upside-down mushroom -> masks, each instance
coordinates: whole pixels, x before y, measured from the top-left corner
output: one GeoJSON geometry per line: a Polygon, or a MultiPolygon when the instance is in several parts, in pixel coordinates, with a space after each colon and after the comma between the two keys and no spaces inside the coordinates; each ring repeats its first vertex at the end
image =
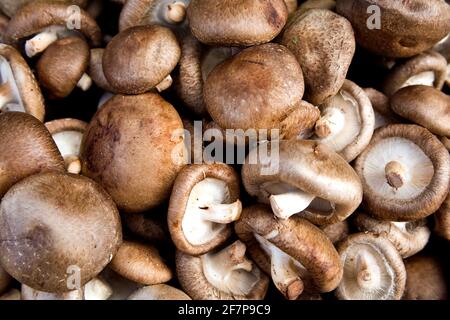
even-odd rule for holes
{"type": "Polygon", "coordinates": [[[139,289],[134,292],[129,296],[127,300],[186,300],[193,300],[189,296],[182,291],[178,289],[168,285],[164,284],[155,284],[157,285],[146,286],[139,289]]]}

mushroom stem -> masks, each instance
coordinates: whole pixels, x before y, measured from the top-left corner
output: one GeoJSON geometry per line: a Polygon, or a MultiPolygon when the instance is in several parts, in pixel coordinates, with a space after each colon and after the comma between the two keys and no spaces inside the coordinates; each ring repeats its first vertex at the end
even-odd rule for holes
{"type": "Polygon", "coordinates": [[[66,156],[64,159],[67,172],[74,174],[79,174],[81,171],[81,164],[80,159],[76,156],[66,156]]]}
{"type": "Polygon", "coordinates": [[[84,72],[82,76],[80,79],[77,84],[77,88],[78,87],[83,91],[87,91],[92,85],[92,80],[90,76],[85,73],[84,72]]]}
{"type": "Polygon", "coordinates": [[[54,42],[58,39],[57,30],[50,28],[36,35],[30,40],[26,41],[25,46],[26,55],[30,58],[43,51],[54,42]]]}
{"type": "Polygon", "coordinates": [[[173,24],[177,24],[183,22],[186,16],[186,5],[182,2],[177,1],[177,2],[170,4],[168,4],[165,18],[166,22],[173,24]]]}
{"type": "Polygon", "coordinates": [[[356,271],[357,271],[356,278],[357,284],[362,288],[366,290],[371,290],[376,289],[379,285],[379,271],[376,263],[371,256],[363,253],[359,257],[357,264],[356,271]]]}
{"type": "Polygon", "coordinates": [[[273,211],[275,215],[279,218],[283,219],[287,219],[291,216],[297,213],[301,212],[308,207],[315,197],[314,195],[309,194],[302,191],[298,190],[270,196],[270,203],[273,211]]]}
{"type": "Polygon", "coordinates": [[[227,224],[238,220],[241,214],[242,210],[242,203],[237,199],[234,203],[228,204],[212,204],[205,207],[200,207],[203,215],[202,218],[209,221],[222,224],[227,224]]]}
{"type": "Polygon", "coordinates": [[[385,176],[388,184],[393,188],[398,189],[402,187],[405,181],[405,170],[401,163],[400,163],[396,161],[392,161],[388,163],[387,163],[385,167],[385,176]]]}
{"type": "Polygon", "coordinates": [[[11,102],[15,99],[14,98],[11,86],[10,85],[7,81],[6,83],[0,85],[0,109],[1,111],[2,107],[11,102]]]}
{"type": "Polygon", "coordinates": [[[157,91],[160,92],[161,92],[167,89],[172,85],[173,81],[173,80],[170,74],[165,78],[157,85],[156,86],[157,91]]]}
{"type": "Polygon", "coordinates": [[[339,132],[344,128],[345,119],[345,115],[340,109],[336,108],[327,108],[322,117],[316,122],[315,129],[315,134],[320,138],[325,138],[331,136],[333,136],[339,132]]]}

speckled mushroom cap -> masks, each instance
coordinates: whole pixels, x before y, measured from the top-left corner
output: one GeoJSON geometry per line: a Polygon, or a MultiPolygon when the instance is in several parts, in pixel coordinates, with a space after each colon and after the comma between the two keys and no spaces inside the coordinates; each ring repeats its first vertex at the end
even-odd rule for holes
{"type": "Polygon", "coordinates": [[[338,299],[343,300],[397,300],[401,299],[405,288],[406,274],[404,263],[400,255],[393,245],[387,238],[369,233],[357,233],[350,236],[338,245],[338,249],[343,267],[344,271],[342,280],[335,292],[338,299]]]}
{"type": "Polygon", "coordinates": [[[433,86],[439,90],[442,89],[446,78],[447,70],[447,62],[443,56],[436,52],[432,51],[427,51],[409,59],[402,63],[396,65],[389,73],[383,84],[383,90],[386,95],[391,96],[396,92],[402,88],[414,85],[424,85],[433,86]]]}
{"type": "Polygon", "coordinates": [[[409,120],[426,128],[436,135],[450,137],[450,97],[441,91],[429,86],[418,85],[416,86],[408,86],[398,91],[391,97],[390,102],[392,110],[404,118],[409,120]]]}
{"type": "Polygon", "coordinates": [[[12,187],[3,198],[0,207],[0,232],[5,240],[0,245],[0,262],[7,272],[20,282],[41,291],[52,292],[63,292],[68,291],[67,285],[71,275],[79,271],[81,286],[97,275],[111,260],[122,241],[122,235],[120,219],[116,206],[108,194],[97,184],[85,177],[53,171],[54,172],[41,173],[24,179],[12,187]]]}
{"type": "Polygon", "coordinates": [[[389,102],[389,98],[383,93],[373,88],[365,88],[363,89],[370,101],[372,105],[374,111],[375,121],[375,129],[379,128],[386,125],[399,122],[398,116],[391,110],[389,102]]]}
{"type": "Polygon", "coordinates": [[[28,65],[19,52],[11,46],[0,43],[0,111],[19,111],[29,113],[41,121],[44,121],[45,111],[44,101],[39,86],[33,74],[28,65]]]}
{"type": "Polygon", "coordinates": [[[406,258],[416,254],[426,246],[430,237],[431,232],[427,225],[426,219],[421,219],[413,221],[405,222],[383,221],[375,219],[364,213],[360,213],[355,216],[354,223],[360,232],[370,232],[385,237],[392,242],[397,250],[403,258],[406,258]]]}
{"type": "Polygon", "coordinates": [[[320,106],[321,114],[321,118],[315,123],[315,135],[314,139],[336,151],[345,159],[349,162],[353,161],[368,145],[372,137],[375,125],[375,117],[372,105],[368,97],[362,89],[354,83],[348,80],[345,80],[342,87],[336,95],[329,98],[320,106]]]}
{"type": "Polygon", "coordinates": [[[184,291],[194,300],[262,300],[266,293],[268,287],[269,281],[268,277],[260,270],[256,264],[247,258],[246,253],[246,247],[241,241],[237,241],[223,249],[200,256],[192,256],[177,250],[176,255],[176,270],[178,279],[184,291]]]}
{"type": "Polygon", "coordinates": [[[177,249],[191,255],[199,255],[208,252],[222,244],[231,236],[232,230],[230,223],[239,219],[243,205],[239,200],[239,177],[232,167],[225,164],[218,163],[214,164],[190,165],[183,168],[178,175],[175,181],[170,200],[167,218],[171,237],[177,249]]]}
{"type": "Polygon", "coordinates": [[[187,13],[192,34],[203,43],[216,46],[251,46],[269,42],[279,34],[286,23],[288,15],[287,8],[283,0],[264,0],[260,1],[248,0],[230,0],[226,1],[218,0],[191,0],[187,13]]]}
{"type": "Polygon", "coordinates": [[[126,212],[142,212],[150,209],[162,203],[169,194],[177,174],[184,164],[185,154],[184,138],[182,135],[183,125],[179,116],[175,109],[159,95],[154,92],[140,95],[130,96],[117,95],[113,97],[98,111],[89,124],[84,137],[81,148],[82,170],[83,174],[92,178],[101,184],[112,196],[119,208],[126,212]]]}
{"type": "Polygon", "coordinates": [[[416,255],[405,260],[405,266],[407,275],[405,291],[402,300],[448,300],[449,292],[445,273],[445,267],[438,257],[435,257],[427,255],[416,255]]]}
{"type": "Polygon", "coordinates": [[[434,216],[435,220],[435,232],[440,236],[450,241],[450,194],[449,194],[444,202],[437,212],[436,212],[434,216]]]}
{"type": "Polygon", "coordinates": [[[286,298],[295,299],[301,294],[304,287],[307,292],[328,292],[334,290],[342,279],[342,267],[339,260],[339,255],[331,242],[321,230],[304,219],[294,217],[288,220],[279,220],[274,217],[269,207],[261,205],[256,205],[243,210],[241,218],[235,225],[235,229],[238,236],[247,246],[252,258],[267,274],[271,274],[273,282],[286,298]]]}
{"type": "Polygon", "coordinates": [[[355,169],[361,179],[364,190],[364,202],[370,214],[378,219],[396,221],[409,221],[423,218],[438,210],[449,190],[450,174],[450,162],[449,153],[439,140],[425,128],[415,125],[400,124],[384,126],[376,131],[368,147],[357,159],[355,163],[355,169]]]}
{"type": "MultiPolygon", "coordinates": [[[[0,10],[10,17],[11,17],[22,7],[32,2],[38,2],[35,0],[2,0],[0,3],[0,10]]],[[[86,0],[51,0],[54,2],[64,2],[70,4],[79,5],[77,6],[85,7],[88,1],[86,0]]]]}
{"type": "Polygon", "coordinates": [[[174,34],[170,29],[156,25],[147,25],[145,26],[138,26],[129,28],[116,35],[107,46],[103,55],[103,68],[104,74],[108,82],[115,92],[126,94],[137,94],[147,92],[156,86],[166,78],[178,63],[181,53],[180,47],[174,34]]]}
{"type": "Polygon", "coordinates": [[[104,48],[96,48],[90,50],[90,59],[88,73],[91,78],[96,85],[100,88],[108,92],[114,92],[114,90],[108,82],[104,74],[103,69],[103,60],[104,48]]]}
{"type": "Polygon", "coordinates": [[[325,233],[332,243],[335,245],[347,237],[350,233],[350,227],[347,219],[343,221],[337,222],[332,224],[320,226],[321,230],[325,233]]]}
{"type": "MultiPolygon", "coordinates": [[[[362,200],[362,188],[360,180],[352,168],[344,159],[327,147],[315,141],[293,139],[279,141],[279,158],[268,159],[272,162],[271,167],[278,170],[269,171],[269,164],[261,161],[255,162],[258,153],[264,157],[264,144],[260,144],[259,148],[251,150],[242,169],[242,178],[245,188],[250,195],[257,197],[260,202],[270,204],[276,216],[286,219],[295,214],[307,219],[317,225],[329,224],[344,220],[359,207],[362,200]]],[[[268,150],[278,151],[273,143],[268,146],[268,150]]]]}
{"type": "Polygon", "coordinates": [[[43,171],[54,170],[64,171],[64,162],[50,134],[42,123],[30,115],[24,113],[12,112],[0,114],[0,198],[4,195],[9,188],[20,180],[26,177],[43,171]]]}
{"type": "Polygon", "coordinates": [[[172,277],[172,273],[159,254],[157,249],[151,245],[136,242],[124,241],[109,265],[109,267],[120,275],[132,281],[147,285],[162,283],[169,281],[172,277]]]}
{"type": "Polygon", "coordinates": [[[357,41],[360,45],[376,54],[388,57],[410,57],[430,48],[450,32],[450,8],[446,2],[441,0],[392,1],[390,0],[337,0],[337,12],[350,20],[355,31],[357,41]],[[367,12],[370,5],[375,5],[380,8],[379,13],[382,25],[380,29],[374,28],[368,28],[368,22],[374,23],[376,11],[367,12]]]}
{"type": "Polygon", "coordinates": [[[155,284],[157,285],[146,286],[139,289],[134,292],[129,296],[127,300],[178,300],[176,301],[183,300],[193,300],[189,296],[182,291],[174,287],[164,284],[155,284]]]}
{"type": "Polygon", "coordinates": [[[0,265],[0,295],[2,295],[6,290],[11,282],[11,277],[0,265]]]}
{"type": "Polygon", "coordinates": [[[67,97],[75,88],[88,67],[90,58],[90,52],[88,44],[82,38],[76,37],[68,37],[56,41],[47,48],[40,58],[37,64],[37,75],[41,86],[47,90],[52,97],[59,98],[67,97]]]}
{"type": "Polygon", "coordinates": [[[305,80],[305,96],[306,100],[316,105],[320,104],[330,97],[336,94],[342,86],[355,51],[355,40],[351,24],[344,18],[329,10],[321,9],[311,9],[302,14],[298,14],[290,20],[289,24],[284,31],[281,43],[291,50],[295,55],[301,66],[305,80]]]}

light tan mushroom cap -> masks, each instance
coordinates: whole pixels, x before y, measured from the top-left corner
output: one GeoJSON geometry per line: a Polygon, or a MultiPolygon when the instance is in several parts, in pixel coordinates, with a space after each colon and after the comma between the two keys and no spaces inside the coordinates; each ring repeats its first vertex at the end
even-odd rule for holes
{"type": "Polygon", "coordinates": [[[153,285],[144,287],[137,290],[131,294],[128,298],[128,300],[188,300],[193,300],[189,296],[182,291],[178,289],[168,285],[162,284],[153,285]]]}

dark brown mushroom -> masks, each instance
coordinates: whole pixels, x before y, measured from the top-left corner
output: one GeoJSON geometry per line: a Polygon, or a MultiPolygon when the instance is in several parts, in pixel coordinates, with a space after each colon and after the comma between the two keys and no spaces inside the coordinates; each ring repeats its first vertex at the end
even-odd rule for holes
{"type": "Polygon", "coordinates": [[[2,295],[10,285],[12,279],[10,275],[0,266],[0,295],[2,295]]]}
{"type": "Polygon", "coordinates": [[[90,59],[88,73],[94,83],[100,88],[108,92],[114,92],[114,90],[108,82],[104,74],[103,69],[103,59],[104,49],[100,48],[94,48],[96,49],[91,49],[90,54],[90,59]]]}
{"type": "Polygon", "coordinates": [[[341,241],[347,237],[350,233],[350,228],[349,224],[347,220],[342,221],[338,222],[332,224],[320,226],[320,227],[323,231],[335,246],[337,244],[341,241]]]}
{"type": "MultiPolygon", "coordinates": [[[[15,15],[17,11],[27,4],[32,2],[36,2],[36,0],[2,0],[0,3],[0,11],[4,11],[3,12],[10,17],[11,17],[15,15]]],[[[63,2],[83,7],[87,4],[88,0],[52,0],[55,2],[63,2]]]]}

